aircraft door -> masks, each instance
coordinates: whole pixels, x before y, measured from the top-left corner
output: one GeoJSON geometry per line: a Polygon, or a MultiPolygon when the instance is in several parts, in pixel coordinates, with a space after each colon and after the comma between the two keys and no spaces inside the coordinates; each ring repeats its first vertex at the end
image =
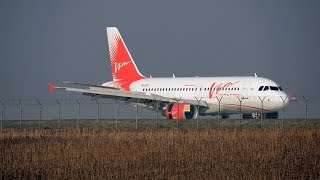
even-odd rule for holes
{"type": "Polygon", "coordinates": [[[249,94],[250,90],[251,82],[249,81],[244,81],[241,88],[241,98],[244,99],[249,99],[250,93],[249,94]]]}

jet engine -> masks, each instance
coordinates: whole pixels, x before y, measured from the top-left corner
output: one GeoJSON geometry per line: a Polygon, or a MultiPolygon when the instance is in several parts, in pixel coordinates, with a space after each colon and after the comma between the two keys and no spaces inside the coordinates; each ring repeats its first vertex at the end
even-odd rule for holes
{"type": "Polygon", "coordinates": [[[196,118],[198,115],[197,107],[194,105],[193,105],[186,103],[169,103],[166,108],[165,115],[167,118],[168,119],[175,119],[179,120],[188,119],[196,119],[196,118]]]}

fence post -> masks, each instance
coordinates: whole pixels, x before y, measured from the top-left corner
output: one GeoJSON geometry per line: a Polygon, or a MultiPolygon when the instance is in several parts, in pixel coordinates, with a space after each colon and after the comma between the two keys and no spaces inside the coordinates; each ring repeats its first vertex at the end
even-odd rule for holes
{"type": "Polygon", "coordinates": [[[118,125],[119,115],[119,104],[118,100],[115,100],[115,101],[117,105],[116,116],[116,129],[118,129],[118,125]]]}
{"type": "Polygon", "coordinates": [[[199,100],[196,96],[195,98],[197,101],[197,113],[198,113],[196,117],[197,125],[197,131],[199,128],[199,122],[198,118],[199,114],[199,104],[202,98],[202,96],[199,100]]]}
{"type": "Polygon", "coordinates": [[[239,111],[240,111],[239,118],[239,127],[241,125],[242,113],[242,104],[243,98],[240,98],[238,95],[237,98],[239,101],[240,108],[239,111]]]}
{"type": "Polygon", "coordinates": [[[307,123],[307,119],[308,117],[307,118],[308,114],[308,104],[309,98],[305,96],[302,96],[304,100],[305,104],[305,127],[307,123]]]}
{"type": "Polygon", "coordinates": [[[137,131],[138,127],[138,104],[140,99],[138,99],[136,103],[136,121],[135,128],[137,131]]]}
{"type": "Polygon", "coordinates": [[[78,110],[77,123],[77,129],[79,129],[80,113],[80,102],[78,98],[76,98],[77,106],[78,106],[78,110]]]}
{"type": "MultiPolygon", "coordinates": [[[[179,129],[179,109],[180,111],[179,106],[179,101],[181,100],[181,96],[178,100],[178,98],[174,98],[175,101],[177,101],[178,109],[177,110],[178,112],[177,113],[178,115],[176,120],[177,124],[176,122],[177,126],[177,129],[179,129]]],[[[172,118],[173,120],[173,117],[172,118]]]]}
{"type": "Polygon", "coordinates": [[[261,102],[261,113],[260,124],[260,128],[262,128],[263,112],[263,109],[264,101],[266,97],[265,95],[262,99],[260,96],[258,96],[261,102]]]}
{"type": "Polygon", "coordinates": [[[22,107],[23,105],[21,100],[19,99],[18,98],[20,109],[20,131],[22,128],[22,107]]]}
{"type": "Polygon", "coordinates": [[[38,129],[42,128],[41,127],[42,113],[42,104],[39,98],[37,96],[37,101],[40,106],[39,116],[38,129]]]}
{"type": "Polygon", "coordinates": [[[220,114],[221,106],[221,102],[223,97],[222,95],[220,99],[217,95],[216,98],[218,101],[218,106],[219,104],[218,111],[218,124],[220,128],[220,114]]]}
{"type": "Polygon", "coordinates": [[[158,117],[159,105],[159,101],[155,99],[157,107],[156,105],[156,129],[158,129],[158,117]]]}
{"type": "Polygon", "coordinates": [[[59,99],[56,99],[57,102],[59,106],[58,117],[58,130],[60,130],[60,125],[61,111],[61,101],[60,103],[59,99]]]}
{"type": "Polygon", "coordinates": [[[286,96],[284,99],[281,95],[280,97],[281,99],[283,104],[282,113],[281,129],[283,129],[284,121],[285,105],[285,101],[286,101],[288,97],[286,96]]]}
{"type": "Polygon", "coordinates": [[[4,107],[4,102],[1,98],[0,100],[1,106],[1,133],[3,130],[3,121],[4,107]]]}
{"type": "Polygon", "coordinates": [[[96,111],[97,109],[96,116],[96,131],[98,129],[99,117],[99,108],[100,104],[99,106],[99,101],[97,98],[96,101],[97,108],[96,111]]]}

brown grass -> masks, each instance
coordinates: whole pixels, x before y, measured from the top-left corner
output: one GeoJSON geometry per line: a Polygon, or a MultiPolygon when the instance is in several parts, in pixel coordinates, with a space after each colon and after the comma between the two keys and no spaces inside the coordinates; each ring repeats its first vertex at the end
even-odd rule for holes
{"type": "Polygon", "coordinates": [[[199,131],[177,131],[173,130],[165,131],[144,131],[140,132],[128,131],[117,132],[109,130],[104,130],[97,132],[91,130],[37,131],[9,131],[0,133],[0,156],[1,160],[0,169],[1,179],[59,179],[63,178],[68,179],[302,179],[320,179],[320,129],[300,129],[280,131],[275,129],[263,130],[243,130],[239,131],[210,129],[199,131]]]}

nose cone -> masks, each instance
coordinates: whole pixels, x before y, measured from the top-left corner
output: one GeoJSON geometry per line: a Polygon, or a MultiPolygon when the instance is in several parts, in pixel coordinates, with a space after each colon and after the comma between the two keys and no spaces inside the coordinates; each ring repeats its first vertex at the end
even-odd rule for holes
{"type": "Polygon", "coordinates": [[[286,97],[284,104],[285,107],[289,104],[290,100],[287,95],[287,99],[286,97]]]}
{"type": "Polygon", "coordinates": [[[283,104],[281,105],[285,107],[289,104],[290,100],[290,96],[284,92],[281,92],[280,98],[283,104]]]}
{"type": "Polygon", "coordinates": [[[278,95],[274,97],[274,100],[270,109],[270,110],[274,111],[278,111],[283,109],[288,105],[290,100],[289,99],[289,98],[286,93],[282,92],[278,92],[277,94],[278,95]]]}

